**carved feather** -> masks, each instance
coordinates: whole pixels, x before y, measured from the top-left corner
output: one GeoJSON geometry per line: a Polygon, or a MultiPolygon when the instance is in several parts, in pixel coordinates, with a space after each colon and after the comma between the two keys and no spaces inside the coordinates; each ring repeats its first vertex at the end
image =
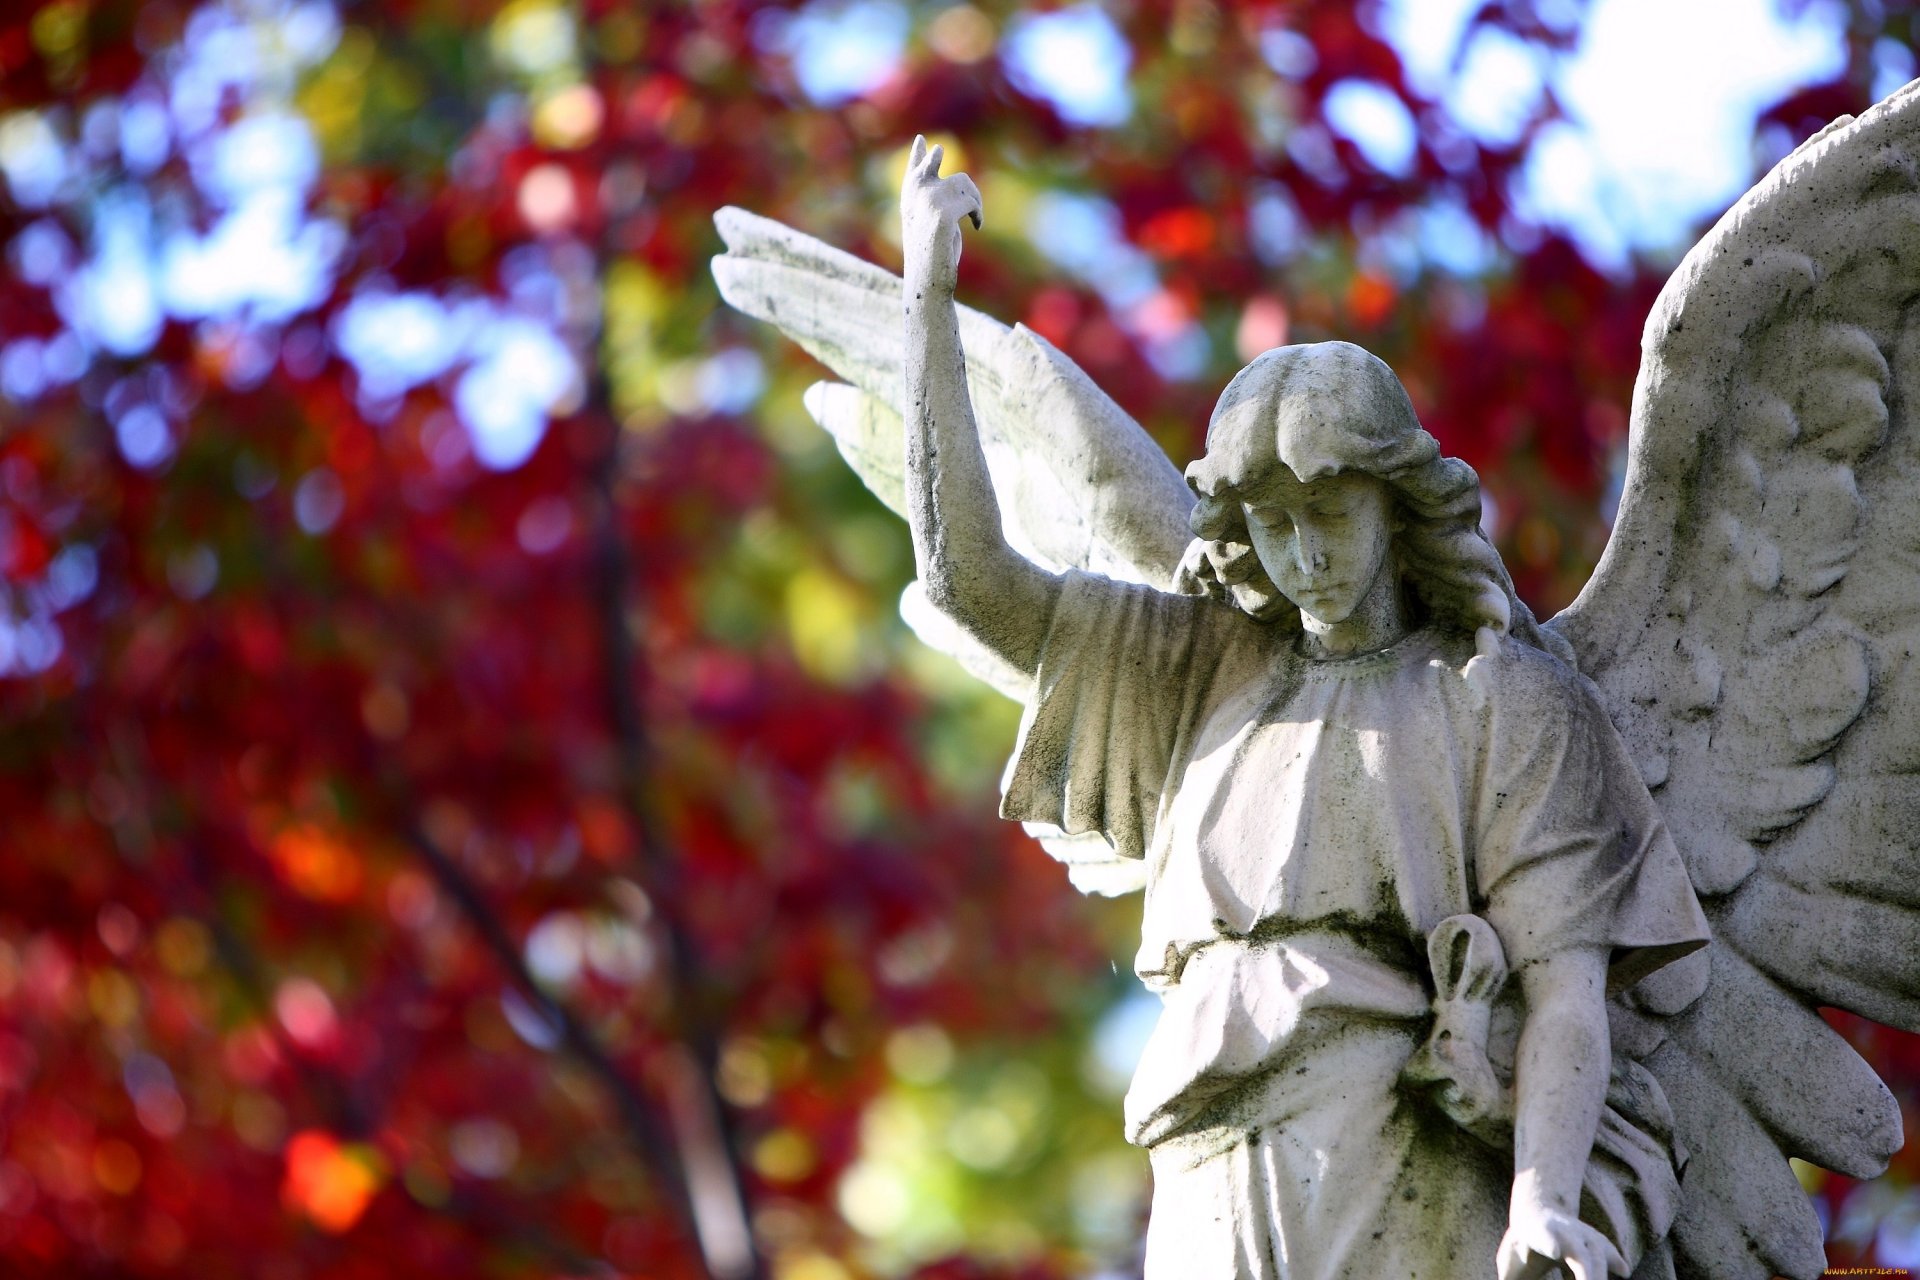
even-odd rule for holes
{"type": "Polygon", "coordinates": [[[1662,1083],[1676,1116],[1676,1137],[1692,1154],[1683,1176],[1680,1210],[1672,1229],[1677,1274],[1697,1280],[1752,1280],[1758,1276],[1787,1276],[1795,1280],[1813,1280],[1826,1266],[1818,1219],[1778,1148],[1744,1106],[1715,1081],[1690,1054],[1669,1041],[1644,1063],[1662,1083]]]}
{"type": "Polygon", "coordinates": [[[1686,1053],[1703,1073],[1743,1107],[1783,1151],[1853,1177],[1873,1177],[1902,1143],[1899,1108],[1886,1087],[1845,1041],[1799,999],[1755,968],[1732,946],[1711,947],[1710,995],[1668,1023],[1665,1051],[1686,1053]],[[1809,1077],[1819,1080],[1819,1088],[1807,1088],[1809,1077]]]}
{"type": "MultiPolygon", "coordinates": [[[[1193,496],[1165,452],[1069,359],[1024,325],[1010,328],[964,305],[958,309],[969,387],[1005,523],[1023,530],[1052,567],[1074,566],[1167,588],[1191,536],[1186,524],[1193,496]]],[[[712,262],[723,298],[739,310],[774,324],[860,390],[899,414],[902,391],[901,283],[898,277],[771,220],[728,207],[715,216],[729,251],[712,262]]]]}
{"type": "Polygon", "coordinates": [[[1675,272],[1647,320],[1620,516],[1600,566],[1576,603],[1549,624],[1569,640],[1605,700],[1670,825],[1715,930],[1712,976],[1698,1000],[1669,1017],[1665,1042],[1647,1063],[1669,1092],[1692,1158],[1674,1239],[1680,1277],[1819,1273],[1820,1232],[1784,1160],[1791,1153],[1859,1177],[1877,1175],[1900,1142],[1898,1110],[1870,1070],[1813,1012],[1824,1003],[1915,1029],[1920,1022],[1920,673],[1911,661],[1920,644],[1920,430],[1909,405],[1920,392],[1920,86],[1910,85],[1857,120],[1840,120],[1787,158],[1715,226],[1675,272]]]}
{"type": "MultiPolygon", "coordinates": [[[[1054,572],[1072,567],[1169,589],[1191,536],[1186,523],[1193,496],[1164,451],[1069,359],[1024,326],[1009,327],[962,306],[958,314],[970,390],[1009,545],[1054,572]]],[[[723,297],[737,309],[772,323],[849,382],[815,384],[805,396],[806,407],[869,489],[893,511],[905,515],[901,281],[885,270],[768,219],[728,207],[714,219],[729,250],[712,264],[723,297]]],[[[902,595],[901,616],[922,640],[1007,696],[1024,701],[1030,684],[933,608],[915,583],[902,595]]],[[[1028,827],[1081,891],[1112,896],[1144,887],[1144,862],[1119,857],[1100,835],[1070,837],[1053,828],[1028,827]]]]}

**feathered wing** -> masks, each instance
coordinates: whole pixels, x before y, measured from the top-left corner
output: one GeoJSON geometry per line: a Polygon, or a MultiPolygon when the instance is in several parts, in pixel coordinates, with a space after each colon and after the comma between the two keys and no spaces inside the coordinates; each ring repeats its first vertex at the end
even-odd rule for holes
{"type": "Polygon", "coordinates": [[[1816,1276],[1824,1265],[1820,1228],[1785,1159],[1789,1154],[1857,1178],[1877,1175],[1902,1142],[1899,1110],[1883,1084],[1816,1012],[1826,1005],[1920,1031],[1920,410],[1920,83],[1862,115],[1838,121],[1784,160],[1713,228],[1673,275],[1646,324],[1624,495],[1606,555],[1579,600],[1549,624],[1569,640],[1600,691],[1668,821],[1713,927],[1716,945],[1635,990],[1615,1029],[1643,1049],[1674,1104],[1679,1140],[1692,1152],[1673,1238],[1680,1277],[1816,1276]]]}
{"type": "MultiPolygon", "coordinates": [[[[1078,568],[1169,589],[1191,536],[1186,521],[1192,500],[1184,480],[1162,449],[1069,359],[1024,325],[1010,328],[964,305],[958,312],[971,396],[1009,544],[1048,569],[1078,568]]],[[[714,218],[728,251],[712,263],[721,294],[734,308],[775,325],[846,380],[813,385],[805,398],[808,411],[834,438],[843,456],[882,502],[904,516],[903,334],[902,281],[891,273],[772,220],[727,207],[714,218]]],[[[1009,696],[1024,701],[1028,680],[987,653],[927,603],[916,582],[902,598],[901,614],[921,638],[1009,696]]],[[[1118,857],[1100,835],[1069,837],[1051,828],[1031,828],[1085,892],[1121,893],[1143,885],[1144,864],[1118,857]]]]}

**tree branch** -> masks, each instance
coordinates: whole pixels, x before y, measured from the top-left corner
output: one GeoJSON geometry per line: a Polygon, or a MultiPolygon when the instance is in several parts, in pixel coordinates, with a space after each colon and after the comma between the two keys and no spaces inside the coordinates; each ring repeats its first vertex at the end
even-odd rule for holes
{"type": "Polygon", "coordinates": [[[536,981],[508,931],[473,881],[437,843],[416,825],[408,823],[404,835],[429,870],[437,885],[457,906],[518,991],[554,1029],[565,1048],[600,1080],[611,1096],[634,1145],[643,1160],[653,1166],[655,1176],[677,1204],[685,1221],[692,1221],[689,1200],[672,1193],[682,1187],[680,1172],[670,1163],[666,1153],[672,1149],[671,1137],[658,1121],[643,1095],[575,1012],[536,981]]]}
{"type": "Polygon", "coordinates": [[[629,592],[636,590],[620,525],[618,488],[623,438],[603,370],[596,364],[591,372],[589,412],[607,431],[604,447],[591,466],[593,587],[603,649],[608,706],[618,749],[620,789],[639,842],[640,881],[655,895],[655,922],[666,959],[665,973],[685,1054],[663,1078],[680,1144],[682,1171],[706,1265],[721,1280],[759,1280],[767,1273],[755,1245],[728,1112],[714,1084],[719,1059],[716,1029],[704,1001],[692,998],[688,988],[699,967],[696,943],[679,918],[679,868],[667,854],[665,837],[651,803],[652,749],[643,716],[649,668],[628,624],[629,592]]]}

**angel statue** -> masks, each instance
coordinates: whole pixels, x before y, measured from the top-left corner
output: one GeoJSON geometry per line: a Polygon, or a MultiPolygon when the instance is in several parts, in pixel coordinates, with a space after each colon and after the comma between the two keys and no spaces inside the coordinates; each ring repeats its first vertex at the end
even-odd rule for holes
{"type": "Polygon", "coordinates": [[[1230,381],[1184,479],[1144,432],[1053,346],[954,303],[962,222],[982,217],[979,190],[916,141],[902,189],[905,280],[739,209],[716,217],[728,250],[713,266],[727,301],[781,328],[849,381],[813,387],[806,404],[869,486],[910,523],[920,579],[901,606],[921,635],[1026,705],[1003,801],[1091,892],[1145,888],[1137,972],[1163,1003],[1125,1102],[1127,1138],[1148,1150],[1155,1181],[1144,1264],[1147,1277],[1479,1280],[1815,1277],[1824,1266],[1821,1230],[1787,1156],[1863,1179],[1880,1172],[1903,1138],[1887,1088],[1816,1011],[1825,1005],[1920,1031],[1920,423],[1920,83],[1808,140],[1740,201],[1682,262],[1647,320],[1623,499],[1603,560],[1575,604],[1543,624],[1531,615],[1482,529],[1478,477],[1424,432],[1394,372],[1358,346],[1332,341],[1269,350],[1230,381]]]}

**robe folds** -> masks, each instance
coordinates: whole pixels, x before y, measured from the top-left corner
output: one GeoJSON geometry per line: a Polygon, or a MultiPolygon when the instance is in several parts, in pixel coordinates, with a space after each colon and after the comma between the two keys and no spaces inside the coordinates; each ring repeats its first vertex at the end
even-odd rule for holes
{"type": "MultiPolygon", "coordinates": [[[[1128,1140],[1148,1148],[1156,1175],[1147,1280],[1190,1276],[1325,1280],[1370,1276],[1487,1280],[1504,1227],[1513,1173],[1511,1147],[1465,1132],[1400,1079],[1433,1023],[1427,940],[1443,924],[1472,915],[1490,925],[1512,971],[1567,947],[1604,948],[1615,992],[1705,944],[1709,933],[1676,848],[1590,685],[1552,655],[1510,637],[1482,655],[1470,635],[1422,628],[1382,651],[1332,660],[1302,656],[1294,629],[1261,624],[1219,602],[1069,573],[1048,630],[1006,785],[1003,816],[1105,835],[1121,854],[1148,860],[1138,975],[1164,1002],[1127,1097],[1128,1140]]],[[[1653,1250],[1673,1218],[1681,1163],[1657,1081],[1619,1053],[1581,1208],[1632,1259],[1653,1250]]],[[[1507,1069],[1523,1010],[1512,981],[1496,1006],[1488,1052],[1507,1069]]]]}

